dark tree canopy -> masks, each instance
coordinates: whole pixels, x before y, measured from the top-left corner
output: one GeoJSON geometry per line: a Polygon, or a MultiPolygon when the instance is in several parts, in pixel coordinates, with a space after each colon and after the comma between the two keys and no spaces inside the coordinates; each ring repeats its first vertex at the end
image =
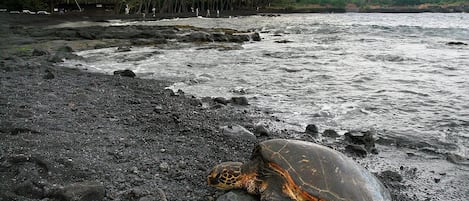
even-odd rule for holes
{"type": "MultiPolygon", "coordinates": [[[[94,4],[98,3],[103,4],[113,5],[116,13],[122,13],[124,9],[128,6],[132,13],[151,13],[154,7],[158,13],[172,13],[189,12],[198,7],[200,11],[213,10],[253,10],[257,8],[264,8],[273,5],[280,7],[287,7],[294,4],[298,5],[311,4],[327,5],[337,7],[343,7],[351,3],[358,6],[375,5],[398,6],[412,6],[422,4],[444,4],[459,3],[469,5],[468,0],[77,0],[78,4],[85,5],[94,4]]],[[[67,4],[73,6],[76,0],[0,0],[0,8],[5,8],[9,10],[21,10],[25,9],[33,11],[42,10],[52,10],[55,6],[67,4]]]]}

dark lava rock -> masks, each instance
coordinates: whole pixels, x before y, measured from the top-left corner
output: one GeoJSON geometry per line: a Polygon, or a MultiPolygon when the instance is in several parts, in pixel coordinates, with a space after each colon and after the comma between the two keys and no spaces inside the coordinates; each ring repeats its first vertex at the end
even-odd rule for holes
{"type": "Polygon", "coordinates": [[[63,189],[59,189],[56,193],[54,197],[56,197],[60,199],[60,200],[69,201],[100,201],[104,199],[105,193],[105,187],[101,184],[97,182],[80,182],[78,183],[74,183],[64,187],[63,189]]]}
{"type": "Polygon", "coordinates": [[[100,49],[109,47],[109,45],[105,44],[96,44],[94,47],[94,49],[100,49]]]}
{"type": "Polygon", "coordinates": [[[48,59],[48,61],[53,62],[62,62],[64,58],[65,59],[81,59],[83,58],[72,53],[73,51],[73,49],[71,47],[67,46],[63,46],[59,48],[58,49],[54,55],[48,59]]]}
{"type": "Polygon", "coordinates": [[[270,134],[270,132],[262,125],[259,125],[255,126],[254,130],[254,134],[256,134],[256,136],[269,136],[270,134]]]}
{"type": "Polygon", "coordinates": [[[222,97],[217,97],[212,100],[216,103],[219,103],[225,105],[227,105],[229,102],[226,98],[222,97]]]}
{"type": "Polygon", "coordinates": [[[354,154],[360,157],[364,157],[366,156],[368,152],[363,145],[351,144],[350,144],[345,147],[345,151],[349,152],[350,153],[354,154]]]}
{"type": "Polygon", "coordinates": [[[123,46],[117,48],[117,52],[127,52],[131,51],[131,48],[129,47],[121,47],[123,46]]]}
{"type": "Polygon", "coordinates": [[[42,77],[45,79],[54,79],[55,77],[55,75],[48,69],[45,70],[45,75],[42,77]]]}
{"type": "Polygon", "coordinates": [[[247,193],[243,191],[231,191],[219,197],[216,201],[255,201],[260,200],[254,196],[247,193]]]}
{"type": "Polygon", "coordinates": [[[229,41],[229,40],[227,36],[224,32],[214,32],[216,33],[212,33],[213,40],[219,42],[225,42],[229,41]]]}
{"type": "Polygon", "coordinates": [[[33,56],[40,56],[47,55],[51,54],[46,50],[42,49],[34,49],[32,53],[33,56]]]}
{"type": "Polygon", "coordinates": [[[324,129],[323,136],[325,137],[336,138],[341,136],[334,130],[330,129],[326,129],[325,131],[324,129]]]}
{"type": "Polygon", "coordinates": [[[402,182],[403,180],[403,178],[398,172],[388,170],[381,172],[380,176],[378,177],[387,182],[402,182]]]}
{"type": "Polygon", "coordinates": [[[377,151],[375,147],[375,141],[373,137],[373,132],[371,131],[350,131],[344,134],[346,142],[348,142],[357,145],[364,145],[364,147],[368,152],[377,153],[377,151]]]}
{"type": "Polygon", "coordinates": [[[465,158],[462,157],[462,156],[455,154],[451,153],[447,153],[446,160],[452,163],[460,165],[464,165],[469,166],[469,159],[465,158]]]}
{"type": "Polygon", "coordinates": [[[44,190],[43,188],[39,186],[34,184],[31,180],[27,180],[15,186],[14,190],[15,194],[29,198],[35,199],[39,199],[44,197],[44,190]]]}
{"type": "Polygon", "coordinates": [[[241,43],[242,42],[249,41],[251,38],[251,36],[247,34],[238,34],[234,35],[228,35],[228,38],[229,42],[241,43]]]}
{"type": "Polygon", "coordinates": [[[249,105],[248,101],[246,97],[232,97],[231,99],[231,103],[236,105],[240,105],[244,106],[249,105]]]}
{"type": "Polygon", "coordinates": [[[256,136],[251,132],[245,128],[239,125],[235,124],[231,125],[222,127],[222,132],[224,135],[236,138],[242,138],[252,140],[256,140],[256,136]]]}
{"type": "Polygon", "coordinates": [[[255,32],[256,33],[251,34],[251,39],[254,41],[261,41],[261,38],[259,33],[255,32]]]}
{"type": "Polygon", "coordinates": [[[84,30],[82,31],[78,31],[76,34],[80,37],[84,39],[92,40],[97,38],[96,37],[94,33],[84,30]]]}
{"type": "Polygon", "coordinates": [[[193,32],[188,35],[188,38],[185,39],[189,41],[187,42],[208,42],[213,41],[210,34],[206,32],[198,31],[194,32],[193,32]]]}
{"type": "Polygon", "coordinates": [[[448,45],[469,45],[466,43],[457,41],[454,41],[446,43],[448,45]]]}
{"type": "Polygon", "coordinates": [[[73,52],[73,49],[69,46],[61,46],[63,47],[59,47],[57,51],[58,52],[65,52],[69,53],[73,52]]]}
{"type": "Polygon", "coordinates": [[[313,124],[310,124],[306,126],[305,133],[311,134],[313,136],[318,136],[318,128],[317,126],[313,124]]]}
{"type": "Polygon", "coordinates": [[[125,70],[118,70],[113,72],[114,75],[119,75],[125,77],[129,77],[133,78],[137,75],[132,71],[127,69],[125,70]]]}
{"type": "Polygon", "coordinates": [[[275,41],[275,43],[290,43],[294,41],[286,40],[277,40],[279,41],[275,41]]]}

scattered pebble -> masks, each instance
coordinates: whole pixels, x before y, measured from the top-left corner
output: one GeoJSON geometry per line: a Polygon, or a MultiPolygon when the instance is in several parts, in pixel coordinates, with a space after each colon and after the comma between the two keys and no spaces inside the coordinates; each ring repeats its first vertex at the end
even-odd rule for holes
{"type": "Polygon", "coordinates": [[[166,172],[168,172],[170,167],[169,168],[169,164],[166,162],[161,162],[163,163],[160,163],[159,167],[161,171],[166,172]]]}

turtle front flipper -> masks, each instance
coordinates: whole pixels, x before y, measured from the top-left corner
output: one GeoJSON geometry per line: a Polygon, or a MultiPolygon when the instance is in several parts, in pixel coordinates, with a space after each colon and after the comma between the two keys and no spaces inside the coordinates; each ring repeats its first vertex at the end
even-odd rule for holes
{"type": "MultiPolygon", "coordinates": [[[[282,185],[277,185],[270,183],[273,182],[278,182],[276,181],[268,180],[264,182],[263,185],[265,188],[261,193],[261,201],[296,201],[292,199],[288,196],[289,195],[284,194],[282,189],[282,185]]],[[[280,178],[276,178],[275,180],[278,179],[280,178]]]]}
{"type": "Polygon", "coordinates": [[[271,169],[264,166],[262,166],[260,170],[261,174],[259,175],[260,183],[259,191],[261,196],[261,201],[295,201],[295,200],[291,198],[286,194],[284,192],[284,185],[286,184],[284,178],[275,171],[271,169]]]}

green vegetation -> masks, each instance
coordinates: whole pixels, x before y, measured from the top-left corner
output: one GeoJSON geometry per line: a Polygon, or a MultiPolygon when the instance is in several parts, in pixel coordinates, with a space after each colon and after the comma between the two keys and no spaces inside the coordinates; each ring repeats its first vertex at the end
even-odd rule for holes
{"type": "Polygon", "coordinates": [[[7,8],[10,10],[16,10],[20,11],[24,9],[31,10],[43,10],[47,8],[47,4],[45,0],[2,0],[2,1],[0,4],[0,8],[7,8]]]}
{"type": "Polygon", "coordinates": [[[387,6],[413,6],[425,4],[436,5],[469,5],[469,1],[465,0],[273,0],[272,4],[281,7],[285,7],[295,5],[295,7],[301,6],[300,7],[313,4],[314,5],[326,6],[339,7],[343,7],[349,4],[353,4],[359,7],[368,5],[387,6]]]}
{"type": "MultiPolygon", "coordinates": [[[[152,8],[156,8],[156,12],[161,13],[173,13],[190,12],[194,9],[199,8],[199,11],[202,13],[209,9],[213,11],[218,10],[254,10],[258,8],[285,8],[290,9],[313,8],[328,7],[343,8],[349,5],[354,5],[358,7],[368,7],[372,6],[387,7],[398,6],[403,7],[407,6],[430,5],[434,5],[438,6],[445,5],[450,5],[454,6],[461,5],[465,5],[469,6],[469,0],[92,0],[77,0],[81,4],[87,4],[100,3],[113,5],[116,13],[123,13],[127,5],[131,13],[152,13],[152,8]]],[[[24,9],[34,11],[43,10],[47,10],[51,11],[56,5],[64,4],[75,5],[75,0],[0,0],[0,8],[6,8],[9,10],[16,10],[20,11],[24,9]]]]}
{"type": "Polygon", "coordinates": [[[21,47],[17,47],[16,50],[16,51],[21,52],[28,52],[32,51],[32,47],[30,46],[19,46],[21,47]]]}

